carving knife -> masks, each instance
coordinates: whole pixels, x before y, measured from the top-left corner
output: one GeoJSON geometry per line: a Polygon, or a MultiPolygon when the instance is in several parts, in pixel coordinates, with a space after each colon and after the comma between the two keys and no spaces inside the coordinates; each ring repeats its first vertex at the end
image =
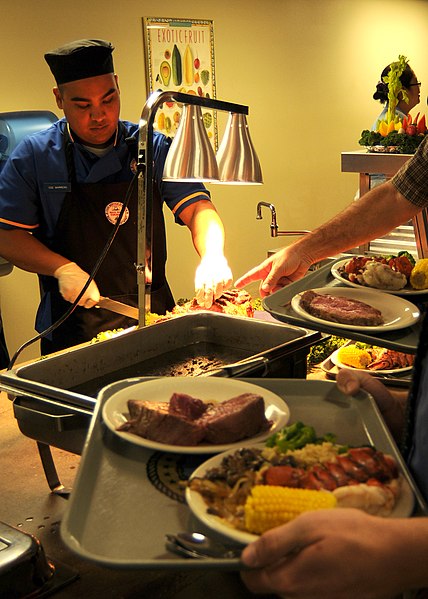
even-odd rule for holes
{"type": "Polygon", "coordinates": [[[139,312],[138,308],[129,305],[106,297],[101,297],[96,307],[106,309],[111,311],[134,319],[139,321],[139,312]]]}

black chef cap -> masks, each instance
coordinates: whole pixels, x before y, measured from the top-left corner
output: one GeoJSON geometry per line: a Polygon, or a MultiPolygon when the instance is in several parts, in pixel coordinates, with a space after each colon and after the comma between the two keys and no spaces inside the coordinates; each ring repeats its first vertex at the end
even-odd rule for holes
{"type": "Polygon", "coordinates": [[[57,84],[61,84],[73,81],[115,72],[114,71],[112,53],[115,47],[109,42],[104,40],[94,39],[83,39],[74,41],[49,52],[44,56],[55,78],[57,84]]]}

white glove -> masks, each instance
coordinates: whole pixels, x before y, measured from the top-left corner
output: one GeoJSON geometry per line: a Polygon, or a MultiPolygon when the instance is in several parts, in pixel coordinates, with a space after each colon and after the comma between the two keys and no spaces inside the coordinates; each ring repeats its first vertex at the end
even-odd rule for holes
{"type": "Polygon", "coordinates": [[[233,279],[231,270],[224,255],[220,254],[210,254],[203,257],[196,271],[195,278],[195,283],[196,299],[199,305],[208,309],[212,306],[214,300],[221,296],[224,291],[231,285],[233,279]]]}
{"type": "MultiPolygon", "coordinates": [[[[74,262],[70,262],[58,268],[54,273],[54,277],[58,279],[59,285],[59,290],[63,298],[71,303],[75,300],[86,283],[90,276],[84,271],[74,262]]],[[[86,308],[90,308],[94,306],[99,302],[100,294],[96,283],[92,280],[90,284],[81,298],[78,305],[86,308]]]]}

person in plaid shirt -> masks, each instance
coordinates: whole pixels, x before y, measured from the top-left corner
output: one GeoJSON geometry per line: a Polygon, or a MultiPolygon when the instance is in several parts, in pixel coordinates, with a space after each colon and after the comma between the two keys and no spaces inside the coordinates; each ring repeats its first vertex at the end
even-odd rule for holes
{"type": "Polygon", "coordinates": [[[327,222],[287,247],[277,252],[243,275],[235,283],[235,287],[242,288],[254,281],[260,280],[260,296],[265,297],[290,283],[299,279],[305,275],[311,265],[324,259],[363,244],[373,239],[381,237],[396,227],[408,221],[428,205],[428,136],[427,134],[415,154],[396,174],[392,179],[368,192],[356,202],[352,202],[348,207],[327,222]]]}
{"type": "MultiPolygon", "coordinates": [[[[242,580],[253,593],[275,593],[279,596],[306,599],[321,597],[336,599],[392,598],[410,590],[413,598],[428,598],[428,517],[408,518],[381,518],[350,507],[306,512],[287,524],[270,530],[243,550],[242,560],[247,569],[241,572],[242,580]]],[[[415,154],[391,180],[373,189],[328,222],[248,272],[235,283],[238,288],[261,278],[261,294],[265,296],[304,275],[312,263],[380,236],[411,218],[428,205],[428,135],[415,154]]],[[[411,390],[392,393],[380,380],[363,371],[340,369],[336,381],[339,389],[348,395],[356,395],[361,388],[373,396],[386,423],[401,449],[410,471],[424,499],[428,502],[428,319],[424,317],[415,363],[411,390]]]]}

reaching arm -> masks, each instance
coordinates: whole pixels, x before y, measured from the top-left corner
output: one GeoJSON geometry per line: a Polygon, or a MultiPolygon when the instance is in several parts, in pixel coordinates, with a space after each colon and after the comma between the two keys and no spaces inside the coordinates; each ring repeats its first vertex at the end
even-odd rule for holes
{"type": "Polygon", "coordinates": [[[202,201],[191,205],[179,215],[191,232],[194,246],[201,258],[201,262],[197,269],[195,281],[196,297],[199,304],[207,308],[211,307],[213,301],[221,295],[232,283],[232,274],[224,254],[224,230],[222,222],[212,203],[208,201],[202,201]]]}
{"type": "Polygon", "coordinates": [[[394,186],[390,181],[375,188],[366,194],[360,199],[351,203],[348,207],[325,224],[317,228],[313,233],[301,239],[297,243],[302,243],[305,253],[309,255],[312,263],[342,251],[347,250],[381,236],[389,232],[397,226],[406,222],[421,210],[406,199],[394,186]]]}
{"type": "Polygon", "coordinates": [[[261,280],[260,295],[264,297],[293,281],[300,279],[307,271],[310,265],[320,260],[357,246],[386,234],[397,226],[406,222],[421,210],[408,201],[394,186],[390,181],[371,190],[360,199],[351,203],[347,208],[327,222],[289,246],[281,250],[236,280],[235,285],[240,288],[255,280],[261,280]]]}

